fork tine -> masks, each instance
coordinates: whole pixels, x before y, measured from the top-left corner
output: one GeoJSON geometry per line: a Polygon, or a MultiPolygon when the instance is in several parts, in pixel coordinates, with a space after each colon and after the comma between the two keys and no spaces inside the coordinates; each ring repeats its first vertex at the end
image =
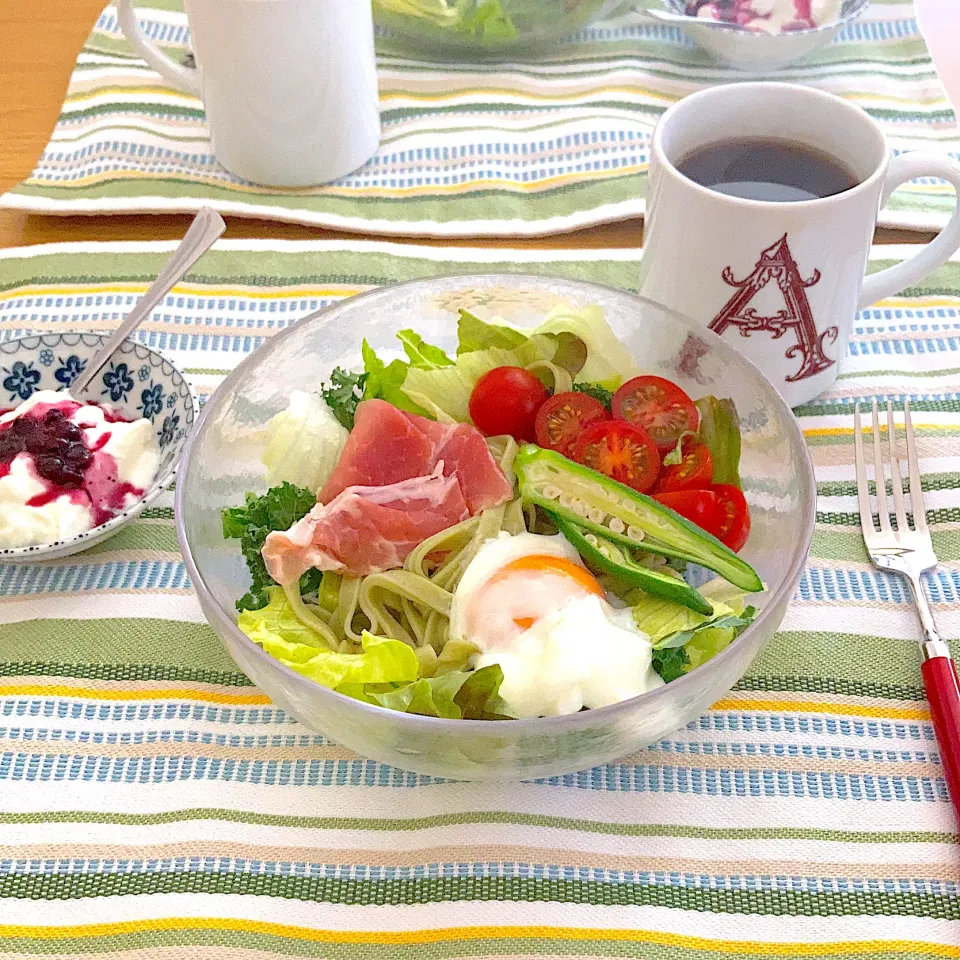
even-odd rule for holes
{"type": "Polygon", "coordinates": [[[877,400],[872,403],[873,449],[877,509],[881,532],[891,532],[888,503],[886,493],[886,483],[881,451],[881,436],[877,400]]]}
{"type": "Polygon", "coordinates": [[[905,400],[904,409],[907,454],[909,468],[911,504],[914,526],[917,531],[928,531],[925,513],[925,509],[916,443],[909,406],[909,400],[905,400]]]}
{"type": "Polygon", "coordinates": [[[867,473],[864,453],[860,407],[858,402],[854,410],[856,474],[858,501],[862,530],[865,535],[876,532],[873,522],[873,516],[870,499],[867,473]]]}
{"type": "Polygon", "coordinates": [[[896,430],[893,413],[892,403],[888,400],[887,407],[888,441],[892,489],[898,531],[908,531],[909,527],[906,514],[902,484],[901,468],[897,451],[896,430]]]}

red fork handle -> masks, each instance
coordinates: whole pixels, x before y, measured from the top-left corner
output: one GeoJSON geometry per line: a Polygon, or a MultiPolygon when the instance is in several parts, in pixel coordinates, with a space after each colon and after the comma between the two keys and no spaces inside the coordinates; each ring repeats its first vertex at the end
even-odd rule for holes
{"type": "Polygon", "coordinates": [[[957,817],[960,823],[960,683],[955,663],[948,653],[928,651],[935,643],[945,650],[945,645],[940,641],[924,644],[925,657],[921,669],[946,782],[957,817]]]}

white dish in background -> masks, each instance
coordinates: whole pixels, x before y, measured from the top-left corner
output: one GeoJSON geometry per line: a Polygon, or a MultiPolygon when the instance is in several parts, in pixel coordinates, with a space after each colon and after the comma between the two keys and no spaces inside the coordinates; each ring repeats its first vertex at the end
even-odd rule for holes
{"type": "Polygon", "coordinates": [[[758,74],[773,72],[797,61],[831,42],[843,26],[861,14],[869,4],[869,0],[844,0],[838,20],[811,29],[789,31],[777,34],[755,32],[712,20],[685,16],[685,0],[663,0],[664,9],[680,19],[670,18],[672,23],[677,23],[698,45],[719,62],[745,73],[758,74]]]}
{"type": "MultiPolygon", "coordinates": [[[[130,339],[122,344],[107,365],[77,401],[108,405],[129,420],[145,418],[152,422],[161,456],[155,477],[139,500],[105,523],[77,535],[47,544],[0,549],[0,562],[32,562],[62,558],[84,550],[111,537],[170,487],[187,435],[199,413],[198,398],[182,373],[157,351],[130,339]]],[[[0,342],[0,409],[15,407],[39,390],[59,390],[69,387],[87,362],[101,350],[109,335],[89,333],[48,333],[0,342]]]]}

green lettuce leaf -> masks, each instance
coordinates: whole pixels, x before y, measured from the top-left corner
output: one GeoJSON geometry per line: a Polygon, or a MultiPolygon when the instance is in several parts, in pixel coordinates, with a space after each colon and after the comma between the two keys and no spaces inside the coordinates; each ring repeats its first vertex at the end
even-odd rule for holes
{"type": "Polygon", "coordinates": [[[329,382],[321,385],[320,391],[321,395],[338,420],[348,431],[353,429],[357,404],[363,399],[365,382],[367,377],[365,373],[355,374],[338,367],[332,371],[329,382]]]}
{"type": "Polygon", "coordinates": [[[633,606],[633,615],[637,628],[648,635],[654,647],[654,666],[666,682],[703,664],[731,643],[755,619],[756,611],[752,606],[745,606],[745,593],[721,578],[717,578],[700,588],[701,594],[713,605],[713,614],[708,617],[668,600],[651,596],[642,596],[633,606]]]}
{"type": "Polygon", "coordinates": [[[443,421],[470,422],[469,401],[474,386],[484,374],[499,366],[517,366],[526,367],[538,361],[551,360],[556,351],[556,344],[548,338],[535,337],[525,338],[513,348],[495,346],[459,353],[454,366],[431,369],[410,367],[402,389],[411,402],[423,408],[436,419],[443,421]]]}
{"type": "Polygon", "coordinates": [[[652,656],[652,666],[665,682],[668,683],[682,676],[691,662],[683,647],[654,650],[652,656]]]}
{"type": "Polygon", "coordinates": [[[298,620],[281,587],[266,587],[268,602],[262,609],[242,611],[237,625],[252,640],[285,665],[324,686],[357,699],[401,712],[453,719],[501,719],[510,715],[498,693],[504,676],[498,664],[475,671],[453,670],[431,678],[420,677],[420,664],[413,649],[400,641],[363,633],[361,653],[341,653],[330,649],[319,634],[298,620]]]}
{"type": "Polygon", "coordinates": [[[609,390],[615,390],[624,382],[641,372],[630,352],[613,332],[606,320],[603,310],[597,306],[589,306],[579,310],[561,305],[552,309],[542,323],[528,334],[549,335],[572,334],[586,345],[586,360],[575,376],[584,383],[598,384],[609,390]]]}
{"type": "Polygon", "coordinates": [[[695,405],[700,413],[699,438],[710,450],[713,463],[713,483],[726,484],[741,488],[741,480],[739,474],[739,465],[741,453],[741,439],[738,415],[732,400],[707,396],[695,401],[695,405]]]}
{"type": "Polygon", "coordinates": [[[676,445],[670,452],[663,457],[662,462],[663,466],[677,465],[681,464],[683,460],[683,444],[688,437],[697,436],[693,431],[684,431],[680,436],[676,445]]]}
{"type": "Polygon", "coordinates": [[[411,329],[398,331],[397,336],[400,341],[407,356],[411,367],[426,369],[438,369],[453,366],[455,362],[440,348],[426,343],[421,336],[411,329]]]}
{"type": "Polygon", "coordinates": [[[458,326],[458,342],[457,355],[496,348],[506,350],[512,350],[524,344],[528,338],[526,334],[504,323],[491,323],[484,321],[469,311],[461,309],[459,313],[458,326]]]}
{"type": "Polygon", "coordinates": [[[368,633],[362,634],[362,653],[341,653],[331,650],[317,633],[297,619],[280,587],[268,588],[269,604],[260,610],[242,612],[237,624],[248,637],[281,662],[329,689],[350,688],[360,685],[409,682],[417,679],[419,665],[413,649],[400,641],[378,637],[368,633]]]}
{"type": "Polygon", "coordinates": [[[408,363],[396,358],[388,364],[381,360],[365,338],[361,346],[361,354],[363,359],[366,377],[363,395],[364,399],[382,399],[401,409],[420,415],[429,415],[427,411],[410,400],[402,388],[407,377],[410,367],[408,363]]]}
{"type": "Polygon", "coordinates": [[[422,678],[389,691],[367,693],[370,699],[381,706],[401,712],[452,719],[493,719],[507,715],[499,697],[499,690],[503,677],[499,665],[494,664],[477,671],[454,671],[430,678],[422,678]]]}
{"type": "MultiPolygon", "coordinates": [[[[283,483],[260,496],[248,492],[243,506],[222,509],[222,526],[224,538],[241,540],[241,550],[251,575],[251,590],[236,603],[238,611],[260,609],[268,603],[267,588],[276,584],[267,570],[261,554],[266,537],[272,531],[285,530],[308,513],[316,503],[316,496],[311,490],[288,483],[283,483]]],[[[310,569],[300,579],[301,594],[308,594],[318,589],[321,581],[320,571],[310,569]]]]}

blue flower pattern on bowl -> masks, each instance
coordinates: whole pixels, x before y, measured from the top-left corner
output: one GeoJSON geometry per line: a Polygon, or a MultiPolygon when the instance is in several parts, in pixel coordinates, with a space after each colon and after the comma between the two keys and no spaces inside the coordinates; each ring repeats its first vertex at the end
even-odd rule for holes
{"type": "Polygon", "coordinates": [[[162,385],[151,382],[151,386],[141,392],[141,403],[140,407],[145,418],[152,419],[162,412],[164,395],[162,385]]]}
{"type": "MultiPolygon", "coordinates": [[[[129,339],[118,350],[113,361],[97,379],[102,388],[97,401],[111,404],[126,419],[136,419],[146,413],[153,422],[154,434],[161,449],[160,464],[156,481],[138,507],[152,503],[174,481],[171,472],[179,457],[187,434],[194,424],[198,409],[196,398],[182,374],[157,351],[129,339]]],[[[0,340],[0,389],[0,408],[13,406],[39,390],[58,390],[71,384],[106,340],[103,334],[66,332],[28,335],[18,339],[0,340]]],[[[104,529],[100,528],[57,545],[59,556],[87,548],[104,537],[104,529]]],[[[0,559],[9,562],[48,559],[46,548],[24,548],[20,550],[0,551],[0,559]]],[[[139,509],[135,508],[117,518],[106,535],[112,534],[139,509]]]]}
{"type": "Polygon", "coordinates": [[[11,368],[3,368],[8,375],[3,379],[3,386],[9,392],[11,400],[27,400],[32,394],[41,379],[41,372],[35,369],[32,363],[28,363],[18,360],[13,363],[11,368]]]}
{"type": "Polygon", "coordinates": [[[61,357],[59,361],[61,365],[56,371],[55,376],[56,380],[65,387],[70,387],[84,369],[87,363],[75,354],[68,356],[64,361],[61,357]]]}
{"type": "Polygon", "coordinates": [[[178,415],[174,414],[164,418],[159,440],[160,447],[165,448],[175,439],[180,419],[178,415]]]}
{"type": "Polygon", "coordinates": [[[117,403],[126,400],[128,394],[135,386],[127,364],[122,362],[117,364],[111,362],[110,368],[102,377],[105,389],[101,393],[107,395],[113,403],[117,403]]]}

